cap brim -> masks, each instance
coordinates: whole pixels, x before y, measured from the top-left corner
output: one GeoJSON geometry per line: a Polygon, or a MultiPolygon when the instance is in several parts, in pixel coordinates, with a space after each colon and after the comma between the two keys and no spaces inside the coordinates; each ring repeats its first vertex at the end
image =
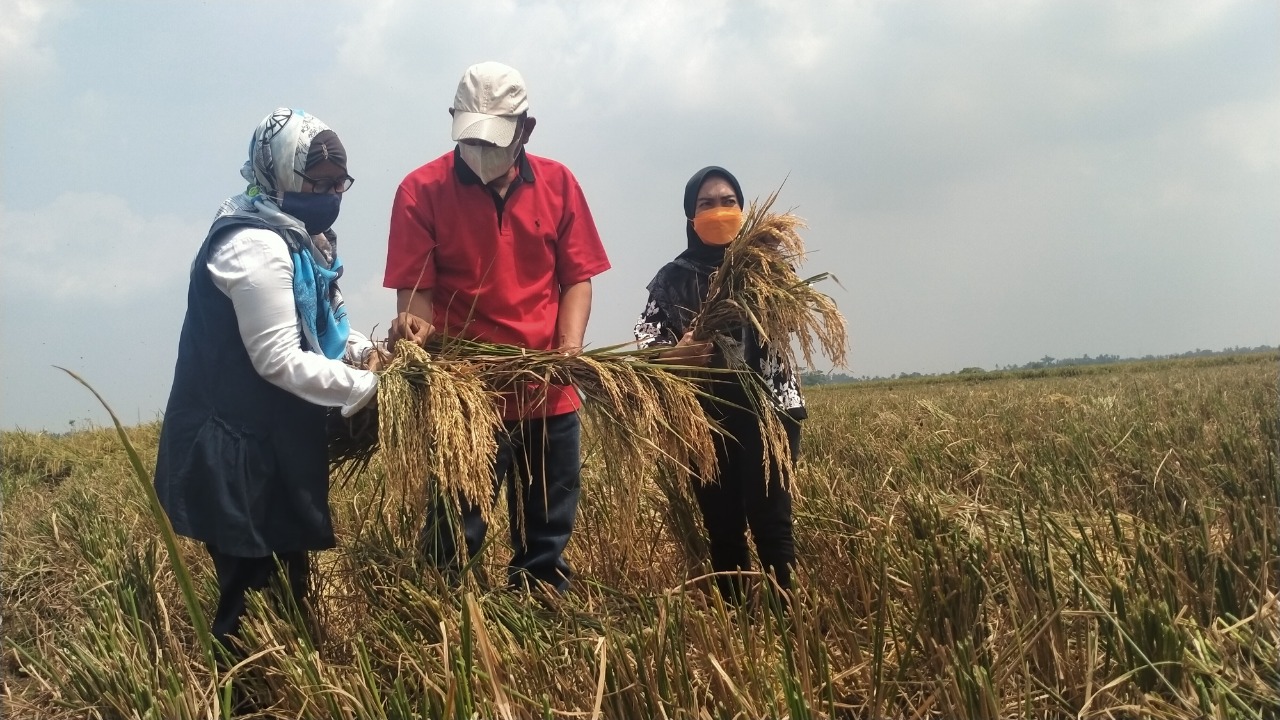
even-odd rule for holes
{"type": "Polygon", "coordinates": [[[467,139],[479,139],[501,147],[508,147],[513,139],[518,121],[516,116],[499,116],[455,110],[453,116],[452,139],[456,141],[467,139]]]}

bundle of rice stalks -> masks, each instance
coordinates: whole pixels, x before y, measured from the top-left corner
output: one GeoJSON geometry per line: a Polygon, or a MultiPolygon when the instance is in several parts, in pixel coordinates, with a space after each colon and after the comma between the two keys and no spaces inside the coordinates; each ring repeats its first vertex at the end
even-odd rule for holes
{"type": "Polygon", "coordinates": [[[522,401],[538,403],[553,385],[573,385],[584,399],[583,413],[594,420],[592,427],[603,436],[597,438],[612,457],[624,465],[649,468],[658,460],[673,462],[684,474],[713,475],[715,466],[715,448],[711,437],[717,426],[706,415],[698,398],[707,394],[697,382],[671,371],[671,365],[655,362],[662,349],[636,350],[632,344],[617,345],[570,355],[553,351],[537,352],[511,346],[452,340],[442,344],[443,357],[465,357],[467,362],[479,365],[487,383],[498,392],[524,388],[522,401]]]}
{"type": "Polygon", "coordinates": [[[427,344],[431,351],[404,341],[397,344],[395,358],[380,374],[374,436],[368,428],[331,435],[331,468],[341,477],[364,469],[379,454],[389,479],[411,498],[425,498],[424,484],[431,480],[445,497],[465,499],[488,511],[497,434],[504,431],[500,409],[502,402],[539,402],[546,393],[561,391],[553,386],[574,385],[584,399],[583,412],[607,457],[629,471],[620,475],[638,488],[656,462],[666,462],[682,477],[714,478],[716,461],[713,433],[719,429],[698,400],[707,393],[699,384],[655,360],[662,348],[638,350],[628,344],[570,354],[440,337],[427,344]]]}
{"type": "Polygon", "coordinates": [[[483,377],[481,367],[467,362],[436,362],[426,350],[410,342],[397,343],[395,357],[379,377],[378,400],[378,444],[388,477],[398,483],[411,505],[427,499],[422,483],[429,478],[436,482],[441,492],[477,505],[487,515],[492,487],[492,468],[497,450],[496,435],[503,428],[493,392],[483,377]]]}
{"type": "Polygon", "coordinates": [[[830,297],[814,288],[816,282],[834,278],[827,272],[801,280],[794,266],[805,258],[805,249],[797,230],[805,226],[803,220],[789,212],[781,214],[770,212],[779,191],[775,191],[764,201],[751,203],[739,233],[726,249],[721,267],[711,278],[706,299],[692,326],[695,339],[708,340],[722,333],[731,333],[744,326],[752,326],[762,343],[769,344],[782,354],[789,367],[796,368],[798,359],[792,346],[792,338],[798,343],[805,366],[813,368],[815,351],[820,347],[836,366],[845,367],[847,362],[847,333],[844,319],[830,297]]]}

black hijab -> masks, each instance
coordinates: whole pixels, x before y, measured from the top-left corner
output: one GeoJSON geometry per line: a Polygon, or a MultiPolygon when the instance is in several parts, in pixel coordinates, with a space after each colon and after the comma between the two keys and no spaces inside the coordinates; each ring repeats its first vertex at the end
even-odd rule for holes
{"type": "Polygon", "coordinates": [[[744,198],[739,182],[730,172],[719,166],[709,166],[701,169],[690,178],[686,185],[683,204],[686,221],[685,225],[688,248],[676,259],[686,261],[695,266],[700,273],[708,275],[720,266],[724,256],[725,246],[713,246],[703,243],[694,230],[692,220],[696,213],[697,195],[702,185],[709,177],[716,176],[723,178],[731,185],[737,198],[739,207],[744,207],[744,198]]]}
{"type": "Polygon", "coordinates": [[[675,333],[676,340],[686,330],[693,317],[699,310],[708,290],[710,275],[720,267],[724,257],[725,246],[709,246],[702,242],[693,228],[692,219],[696,213],[697,192],[709,176],[723,177],[732,187],[741,207],[743,196],[739,182],[729,171],[717,166],[708,166],[695,173],[685,185],[684,203],[687,249],[660,270],[648,286],[652,298],[662,309],[674,326],[669,329],[675,333]]]}

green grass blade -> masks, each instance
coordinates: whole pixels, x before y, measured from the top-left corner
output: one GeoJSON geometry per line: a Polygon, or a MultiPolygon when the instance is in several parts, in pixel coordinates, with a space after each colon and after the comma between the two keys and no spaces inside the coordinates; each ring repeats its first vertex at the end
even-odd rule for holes
{"type": "Polygon", "coordinates": [[[108,413],[131,465],[139,486],[147,498],[149,510],[159,530],[167,552],[171,568],[181,589],[189,618],[211,669],[216,668],[213,640],[190,574],[183,560],[177,544],[177,537],[155,491],[151,475],[143,464],[119,419],[103,397],[86,381],[76,373],[66,368],[55,366],[89,390],[108,413]]]}

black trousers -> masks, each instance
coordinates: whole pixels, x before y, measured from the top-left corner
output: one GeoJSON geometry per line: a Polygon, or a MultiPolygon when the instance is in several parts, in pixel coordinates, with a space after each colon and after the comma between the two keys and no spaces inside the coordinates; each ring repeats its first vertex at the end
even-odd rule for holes
{"type": "MultiPolygon", "coordinates": [[[[734,414],[725,424],[730,436],[717,437],[717,457],[720,474],[719,483],[698,483],[695,492],[709,540],[712,569],[718,573],[749,572],[751,565],[746,533],[749,528],[764,571],[772,576],[783,590],[789,589],[795,560],[792,515],[792,498],[788,488],[783,485],[780,470],[775,463],[766,463],[763,442],[754,416],[734,414]]],[[[719,575],[716,582],[726,599],[737,600],[742,597],[743,583],[740,577],[719,575]]],[[[786,431],[793,461],[798,457],[800,445],[800,423],[786,415],[780,417],[786,431]]]]}
{"type": "MultiPolygon", "coordinates": [[[[505,484],[507,492],[509,527],[512,555],[508,568],[508,582],[512,588],[527,588],[531,580],[537,580],[565,593],[573,573],[563,555],[572,535],[581,491],[580,420],[577,411],[546,418],[507,423],[497,438],[498,448],[494,469],[491,508],[505,484]]],[[[451,500],[435,497],[422,533],[424,553],[442,570],[456,577],[462,562],[455,538],[455,515],[451,500]]],[[[467,561],[475,557],[483,546],[488,527],[481,517],[481,507],[463,502],[461,520],[467,561]]]]}
{"type": "Polygon", "coordinates": [[[205,545],[214,563],[219,590],[218,602],[211,628],[213,636],[234,657],[239,657],[243,652],[230,640],[239,638],[241,619],[247,607],[247,591],[252,590],[267,590],[278,607],[291,595],[298,608],[302,608],[308,585],[310,573],[309,557],[305,551],[278,554],[274,556],[248,558],[224,554],[212,545],[205,545]],[[278,565],[284,569],[289,588],[289,595],[285,594],[279,574],[278,565]]]}

